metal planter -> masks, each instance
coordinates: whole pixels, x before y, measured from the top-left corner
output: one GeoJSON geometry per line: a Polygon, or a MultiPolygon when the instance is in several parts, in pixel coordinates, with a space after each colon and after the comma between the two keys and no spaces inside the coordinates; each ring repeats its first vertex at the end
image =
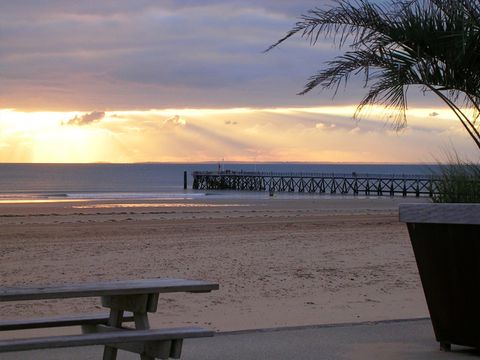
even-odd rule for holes
{"type": "Polygon", "coordinates": [[[480,334],[479,330],[480,322],[480,204],[401,204],[400,209],[400,221],[407,223],[409,233],[426,299],[436,338],[443,350],[450,350],[451,344],[480,348],[480,334]]]}

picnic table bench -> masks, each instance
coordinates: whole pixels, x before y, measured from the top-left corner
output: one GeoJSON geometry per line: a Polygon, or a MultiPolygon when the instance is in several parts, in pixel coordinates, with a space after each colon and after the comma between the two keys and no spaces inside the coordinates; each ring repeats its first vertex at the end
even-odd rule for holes
{"type": "Polygon", "coordinates": [[[119,349],[140,354],[141,360],[180,358],[183,339],[200,337],[213,336],[213,331],[198,327],[189,327],[158,329],[150,329],[147,313],[156,312],[160,294],[179,292],[201,293],[219,289],[218,284],[206,281],[179,279],[154,279],[150,280],[137,280],[89,283],[71,285],[21,288],[0,288],[0,301],[15,301],[93,297],[100,297],[102,305],[110,310],[108,314],[102,314],[13,321],[0,321],[0,331],[46,328],[78,325],[82,326],[82,335],[62,335],[43,337],[0,340],[0,352],[6,352],[53,348],[98,345],[104,345],[103,360],[115,360],[119,349]],[[134,322],[134,328],[126,328],[121,325],[127,322],[134,322]]]}

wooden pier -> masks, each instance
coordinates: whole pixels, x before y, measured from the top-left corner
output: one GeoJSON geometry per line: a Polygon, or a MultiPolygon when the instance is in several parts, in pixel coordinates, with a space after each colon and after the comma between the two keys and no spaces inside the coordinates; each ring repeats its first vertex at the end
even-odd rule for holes
{"type": "Polygon", "coordinates": [[[431,197],[438,194],[437,187],[438,179],[433,176],[419,175],[386,175],[358,174],[354,173],[348,174],[322,173],[286,173],[233,171],[226,170],[214,172],[203,172],[197,171],[192,173],[193,179],[193,189],[200,190],[228,190],[251,191],[287,192],[352,195],[379,196],[426,196],[431,197]]]}

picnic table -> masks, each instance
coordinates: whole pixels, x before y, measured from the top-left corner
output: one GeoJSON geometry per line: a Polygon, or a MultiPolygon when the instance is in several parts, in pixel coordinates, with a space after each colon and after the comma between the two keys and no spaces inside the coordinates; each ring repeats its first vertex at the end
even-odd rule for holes
{"type": "Polygon", "coordinates": [[[153,279],[149,280],[135,280],[91,283],[38,287],[16,288],[0,288],[0,301],[15,301],[93,297],[100,297],[102,306],[109,309],[109,314],[62,317],[14,321],[0,321],[0,331],[81,325],[83,334],[4,340],[0,341],[0,352],[20,351],[38,349],[95,345],[105,345],[103,360],[115,360],[118,348],[140,354],[141,360],[176,358],[180,358],[183,339],[208,336],[213,336],[213,332],[199,327],[190,327],[159,329],[150,329],[148,313],[156,312],[160,294],[178,292],[203,293],[218,289],[219,285],[210,281],[178,279],[153,279]],[[134,328],[123,328],[124,322],[134,322],[134,328]]]}

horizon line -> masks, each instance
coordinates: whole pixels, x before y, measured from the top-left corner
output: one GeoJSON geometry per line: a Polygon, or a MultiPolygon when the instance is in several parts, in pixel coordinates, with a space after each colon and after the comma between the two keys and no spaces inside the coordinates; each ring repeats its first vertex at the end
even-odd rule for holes
{"type": "Polygon", "coordinates": [[[317,165],[336,165],[334,164],[343,165],[437,165],[437,162],[351,162],[321,161],[317,162],[307,161],[255,161],[251,162],[247,161],[210,160],[209,160],[207,161],[194,161],[190,162],[182,161],[178,162],[166,161],[154,161],[132,162],[67,162],[63,163],[57,162],[0,162],[0,165],[138,165],[146,164],[159,165],[196,165],[209,164],[246,164],[250,165],[273,164],[294,164],[317,165]]]}

